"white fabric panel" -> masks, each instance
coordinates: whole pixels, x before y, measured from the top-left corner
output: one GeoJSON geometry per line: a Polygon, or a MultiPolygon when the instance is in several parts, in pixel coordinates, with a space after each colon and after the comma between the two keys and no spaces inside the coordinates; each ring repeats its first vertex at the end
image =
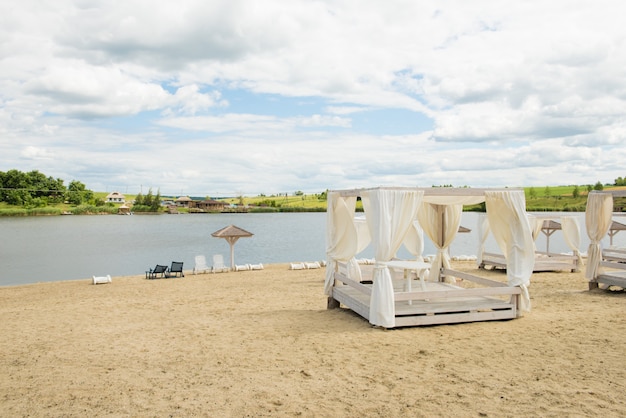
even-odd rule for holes
{"type": "Polygon", "coordinates": [[[546,219],[538,218],[533,215],[527,215],[528,217],[529,223],[531,230],[533,241],[536,241],[541,232],[543,224],[545,220],[546,219]]]}
{"type": "Polygon", "coordinates": [[[531,230],[525,210],[525,197],[523,191],[486,191],[486,202],[487,214],[492,232],[498,245],[505,256],[507,263],[507,281],[510,286],[519,286],[523,293],[521,310],[530,311],[530,300],[527,288],[529,285],[534,266],[534,247],[531,230]]]}
{"type": "Polygon", "coordinates": [[[485,196],[481,195],[474,196],[460,195],[456,196],[452,195],[425,195],[422,200],[426,203],[430,203],[436,205],[475,205],[481,203],[485,201],[485,196]]]}
{"type": "Polygon", "coordinates": [[[354,223],[356,228],[358,241],[357,246],[357,254],[363,251],[371,242],[371,237],[368,226],[367,221],[365,217],[354,217],[354,223]]]}
{"type": "Polygon", "coordinates": [[[564,239],[569,248],[573,251],[573,253],[578,255],[578,265],[581,266],[583,265],[583,261],[580,252],[581,239],[581,235],[579,223],[577,218],[573,216],[561,216],[561,222],[562,230],[564,235],[564,239]]]}
{"type": "Polygon", "coordinates": [[[479,243],[478,247],[479,247],[477,254],[477,265],[482,264],[483,254],[485,250],[485,243],[488,237],[490,230],[487,214],[481,214],[478,221],[478,237],[479,243]]]}
{"type": "Polygon", "coordinates": [[[441,267],[449,269],[451,266],[448,248],[453,241],[458,231],[460,225],[463,205],[459,204],[452,204],[444,206],[425,203],[421,205],[418,215],[420,223],[423,227],[425,232],[438,250],[435,259],[432,263],[432,267],[429,276],[429,281],[438,281],[441,267]]]}
{"type": "Polygon", "coordinates": [[[394,292],[390,273],[388,268],[381,266],[377,263],[391,260],[401,245],[416,215],[423,196],[423,191],[377,190],[364,191],[361,197],[371,236],[377,265],[374,269],[374,273],[370,305],[370,313],[369,322],[375,325],[390,328],[395,327],[395,311],[394,292]]]}
{"type": "Polygon", "coordinates": [[[537,252],[536,241],[538,237],[541,232],[544,220],[544,219],[537,218],[536,216],[528,214],[528,219],[531,230],[533,242],[533,247],[535,252],[536,250],[537,252]]]}
{"type": "Polygon", "coordinates": [[[353,221],[356,202],[356,197],[341,197],[337,192],[329,192],[327,198],[326,250],[327,258],[326,275],[324,289],[325,294],[330,295],[334,282],[333,274],[337,267],[337,261],[347,262],[357,254],[357,235],[356,228],[353,221]]]}
{"type": "Polygon", "coordinates": [[[594,279],[597,275],[602,251],[600,240],[607,234],[612,222],[613,196],[609,193],[590,192],[588,197],[585,216],[587,234],[591,242],[588,249],[587,262],[585,277],[590,281],[594,279]]]}
{"type": "Polygon", "coordinates": [[[414,256],[416,261],[423,262],[424,238],[424,232],[421,226],[417,220],[412,221],[412,227],[410,227],[408,232],[403,243],[406,249],[414,256]]]}

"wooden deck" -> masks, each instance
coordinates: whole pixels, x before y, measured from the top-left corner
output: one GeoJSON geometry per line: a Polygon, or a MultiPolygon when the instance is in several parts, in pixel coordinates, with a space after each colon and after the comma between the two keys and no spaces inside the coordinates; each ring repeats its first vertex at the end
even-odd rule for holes
{"type": "MultiPolygon", "coordinates": [[[[579,271],[580,268],[577,255],[548,254],[543,252],[536,252],[535,259],[535,263],[533,267],[533,272],[560,271],[569,271],[574,272],[579,271]]],[[[494,269],[502,269],[506,270],[507,266],[505,257],[501,254],[489,253],[483,253],[483,257],[479,268],[486,268],[490,266],[494,269]]]]}
{"type": "Polygon", "coordinates": [[[620,248],[608,248],[603,250],[602,255],[603,260],[600,263],[601,274],[597,275],[595,279],[589,282],[589,290],[598,288],[600,283],[607,286],[617,286],[626,289],[626,249],[620,248]]]}
{"type": "MultiPolygon", "coordinates": [[[[442,274],[463,279],[485,287],[465,288],[441,282],[426,282],[426,290],[422,291],[418,281],[412,288],[420,290],[404,292],[404,280],[394,280],[395,312],[395,327],[416,326],[513,319],[520,316],[519,305],[521,290],[517,287],[511,287],[503,283],[452,270],[443,270],[442,274]]],[[[329,308],[334,308],[342,304],[369,321],[371,285],[357,282],[348,278],[340,272],[335,272],[335,279],[337,283],[329,300],[329,308]]]]}

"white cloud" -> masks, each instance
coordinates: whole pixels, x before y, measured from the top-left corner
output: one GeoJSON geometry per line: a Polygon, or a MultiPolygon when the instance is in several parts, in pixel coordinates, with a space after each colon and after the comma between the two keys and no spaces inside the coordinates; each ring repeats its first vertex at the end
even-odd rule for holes
{"type": "Polygon", "coordinates": [[[54,153],[51,152],[45,149],[32,146],[28,146],[23,148],[21,152],[21,157],[28,159],[50,159],[54,157],[54,153]]]}
{"type": "Polygon", "coordinates": [[[398,1],[392,5],[375,1],[218,1],[182,0],[174,3],[131,0],[116,4],[95,0],[60,0],[53,3],[25,0],[0,5],[0,151],[3,156],[0,169],[34,169],[70,180],[76,178],[95,189],[117,184],[133,187],[150,184],[163,190],[272,192],[392,184],[497,186],[611,181],[623,173],[626,99],[626,28],[621,21],[625,6],[613,0],[585,1],[472,2],[398,1]],[[240,103],[237,92],[253,95],[272,95],[276,102],[240,103]],[[385,135],[398,125],[421,127],[401,135],[385,135]],[[431,122],[431,126],[404,123],[408,115],[431,122]],[[294,105],[297,98],[310,99],[313,105],[294,105]]]}

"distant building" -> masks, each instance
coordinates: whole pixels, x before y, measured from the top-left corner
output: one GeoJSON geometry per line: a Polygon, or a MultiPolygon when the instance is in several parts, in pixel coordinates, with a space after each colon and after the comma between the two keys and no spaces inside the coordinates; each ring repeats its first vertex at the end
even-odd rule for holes
{"type": "Polygon", "coordinates": [[[192,200],[190,197],[186,196],[181,196],[175,200],[175,204],[178,206],[183,207],[190,207],[190,202],[192,202],[192,200]]]}
{"type": "Polygon", "coordinates": [[[125,203],[125,196],[122,194],[116,191],[115,191],[110,193],[110,194],[106,196],[106,202],[117,203],[125,203]]]}
{"type": "Polygon", "coordinates": [[[198,201],[193,200],[189,201],[189,209],[195,209],[199,211],[208,212],[223,212],[226,204],[224,202],[208,199],[210,200],[198,201]]]}

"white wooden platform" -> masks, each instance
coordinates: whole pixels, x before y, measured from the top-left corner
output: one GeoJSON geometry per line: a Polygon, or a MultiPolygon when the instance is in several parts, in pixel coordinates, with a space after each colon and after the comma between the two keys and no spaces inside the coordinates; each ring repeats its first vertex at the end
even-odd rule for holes
{"type": "MultiPolygon", "coordinates": [[[[521,291],[518,287],[511,287],[503,283],[452,270],[443,270],[442,274],[468,280],[485,287],[467,289],[454,285],[441,282],[426,282],[426,291],[422,291],[420,285],[416,284],[411,292],[404,292],[404,280],[394,282],[395,310],[395,327],[415,326],[512,319],[520,316],[519,307],[521,291]]],[[[344,305],[369,321],[371,285],[359,283],[348,278],[340,272],[335,272],[335,278],[337,285],[333,287],[333,292],[329,300],[329,309],[344,305]]]]}
{"type": "Polygon", "coordinates": [[[603,272],[599,274],[593,280],[589,282],[589,290],[594,289],[599,287],[599,284],[603,284],[609,286],[617,286],[626,289],[626,249],[611,248],[603,249],[602,256],[603,259],[600,263],[600,270],[603,272]]]}
{"type": "MultiPolygon", "coordinates": [[[[575,272],[580,270],[578,255],[553,254],[553,253],[548,254],[543,252],[536,252],[535,261],[533,268],[533,272],[558,271],[570,271],[575,272]]],[[[483,253],[483,257],[479,268],[486,268],[490,266],[494,269],[502,269],[506,270],[507,266],[505,257],[501,254],[489,253],[483,253]]]]}

